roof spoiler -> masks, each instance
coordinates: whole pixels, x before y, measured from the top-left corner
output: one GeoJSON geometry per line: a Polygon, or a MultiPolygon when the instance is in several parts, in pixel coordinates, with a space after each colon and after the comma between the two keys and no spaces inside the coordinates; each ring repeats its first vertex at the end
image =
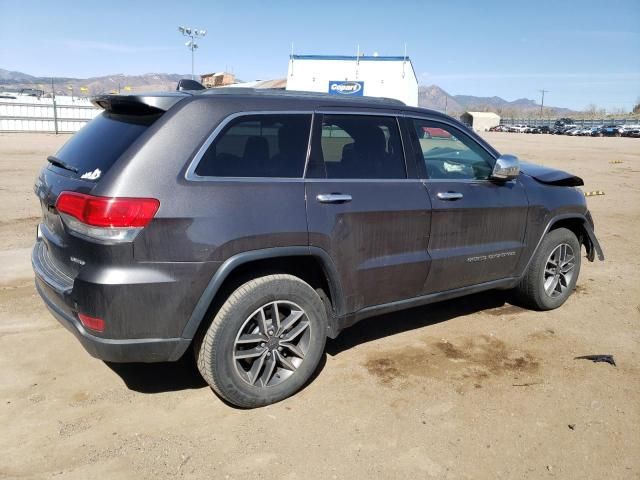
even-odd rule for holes
{"type": "Polygon", "coordinates": [[[111,94],[99,95],[91,98],[91,103],[96,106],[103,109],[108,112],[116,114],[141,115],[149,115],[158,114],[166,111],[181,100],[188,96],[186,93],[170,92],[165,93],[134,95],[115,95],[111,94]]]}
{"type": "Polygon", "coordinates": [[[178,91],[193,91],[204,90],[207,88],[201,84],[201,83],[191,79],[182,79],[178,81],[176,89],[178,91]]]}

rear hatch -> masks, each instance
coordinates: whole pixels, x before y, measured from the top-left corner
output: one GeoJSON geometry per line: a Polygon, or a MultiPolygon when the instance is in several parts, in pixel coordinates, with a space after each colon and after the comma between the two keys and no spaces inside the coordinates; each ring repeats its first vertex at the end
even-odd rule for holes
{"type": "MultiPolygon", "coordinates": [[[[91,192],[122,155],[128,150],[171,105],[184,98],[185,94],[169,94],[160,97],[160,101],[155,97],[102,96],[92,101],[105,110],[69,139],[59,151],[48,158],[48,164],[41,170],[33,189],[41,201],[42,219],[37,232],[38,239],[33,254],[34,267],[44,281],[60,293],[65,293],[71,290],[75,278],[82,267],[88,263],[101,263],[107,261],[117,264],[131,258],[131,238],[100,237],[100,228],[84,225],[71,215],[59,213],[59,201],[62,192],[73,200],[101,199],[105,198],[91,196],[91,192]]],[[[107,224],[102,226],[102,230],[110,230],[107,224]]]]}

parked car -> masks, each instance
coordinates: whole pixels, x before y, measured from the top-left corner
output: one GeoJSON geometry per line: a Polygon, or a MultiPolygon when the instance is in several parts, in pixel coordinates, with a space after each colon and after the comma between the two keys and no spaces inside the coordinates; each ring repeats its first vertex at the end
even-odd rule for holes
{"type": "Polygon", "coordinates": [[[440,128],[424,127],[421,138],[441,138],[448,139],[452,136],[449,132],[440,128]]]}
{"type": "Polygon", "coordinates": [[[554,123],[554,127],[558,128],[562,128],[570,125],[574,125],[575,121],[573,119],[566,117],[564,117],[559,119],[554,123]]]}
{"type": "Polygon", "coordinates": [[[583,129],[580,127],[576,126],[569,129],[564,132],[565,135],[574,136],[580,135],[583,129]]]}
{"type": "Polygon", "coordinates": [[[527,127],[526,125],[522,124],[517,124],[509,127],[509,131],[512,132],[519,133],[523,133],[527,127]]]}
{"type": "Polygon", "coordinates": [[[571,124],[567,125],[563,126],[565,127],[561,127],[561,134],[566,134],[576,128],[578,128],[578,126],[574,124],[571,124]]]}
{"type": "Polygon", "coordinates": [[[631,129],[627,132],[627,136],[636,138],[640,137],[640,126],[636,126],[635,128],[631,129]]]}
{"type": "Polygon", "coordinates": [[[633,136],[632,132],[637,130],[640,129],[640,125],[634,124],[636,125],[627,124],[621,127],[622,128],[621,135],[624,136],[633,136]]]}
{"type": "Polygon", "coordinates": [[[552,133],[552,128],[546,125],[538,127],[540,133],[544,134],[548,134],[552,133]]]}
{"type": "Polygon", "coordinates": [[[512,290],[522,303],[541,311],[560,307],[576,287],[584,246],[588,260],[604,259],[577,176],[503,155],[464,125],[443,114],[384,99],[348,98],[309,93],[215,89],[147,94],[97,96],[92,102],[104,111],[72,137],[39,172],[34,189],[43,209],[32,257],[37,291],[53,315],[71,331],[91,355],[109,362],[174,362],[192,349],[202,376],[220,397],[239,407],[255,407],[274,403],[295,393],[311,378],[322,357],[327,336],[333,339],[344,329],[368,317],[491,289],[512,290]],[[425,138],[425,131],[447,131],[447,137],[425,138]]]}
{"type": "Polygon", "coordinates": [[[623,129],[620,125],[616,125],[610,124],[611,125],[606,125],[601,128],[599,134],[600,132],[600,136],[613,136],[618,137],[622,136],[623,129]]]}

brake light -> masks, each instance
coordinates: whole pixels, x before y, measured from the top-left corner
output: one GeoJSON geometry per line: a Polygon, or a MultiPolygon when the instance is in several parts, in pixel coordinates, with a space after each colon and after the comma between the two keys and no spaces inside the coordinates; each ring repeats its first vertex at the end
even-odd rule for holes
{"type": "Polygon", "coordinates": [[[113,242],[132,241],[135,237],[154,217],[160,205],[158,199],[148,198],[133,198],[103,197],[65,191],[60,194],[56,203],[56,207],[62,219],[71,232],[103,242],[113,242]]]}
{"type": "Polygon", "coordinates": [[[100,227],[113,227],[117,228],[128,227],[144,227],[151,221],[159,207],[159,200],[151,198],[125,198],[101,197],[72,192],[62,192],[57,200],[56,207],[60,213],[65,213],[88,225],[100,227]]]}
{"type": "Polygon", "coordinates": [[[83,326],[89,329],[99,332],[104,332],[105,326],[105,321],[99,318],[93,317],[80,313],[78,313],[78,317],[83,326]]]}

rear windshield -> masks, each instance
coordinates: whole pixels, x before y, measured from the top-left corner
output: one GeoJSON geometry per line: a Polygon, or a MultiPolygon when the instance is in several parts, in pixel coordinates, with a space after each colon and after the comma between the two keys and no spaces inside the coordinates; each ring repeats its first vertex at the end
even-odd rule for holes
{"type": "Polygon", "coordinates": [[[117,115],[103,112],[80,130],[59,150],[55,156],[78,171],[77,176],[91,180],[96,180],[106,173],[115,162],[134,141],[141,136],[158,117],[157,115],[149,116],[139,116],[117,115]]]}

